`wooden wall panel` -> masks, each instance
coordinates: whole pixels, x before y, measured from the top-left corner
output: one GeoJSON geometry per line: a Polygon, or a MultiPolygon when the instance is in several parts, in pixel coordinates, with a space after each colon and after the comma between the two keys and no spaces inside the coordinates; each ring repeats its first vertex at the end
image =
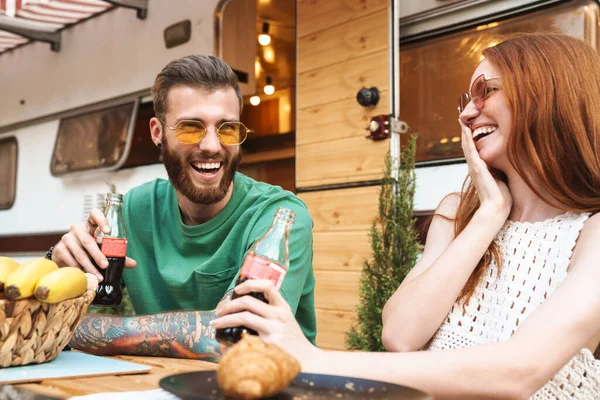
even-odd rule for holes
{"type": "MultiPolygon", "coordinates": [[[[298,63],[296,117],[296,186],[300,188],[329,184],[368,181],[382,178],[385,158],[390,141],[373,142],[365,138],[367,125],[371,117],[389,113],[389,0],[297,0],[298,22],[298,63]],[[363,87],[377,87],[382,95],[376,108],[364,108],[357,103],[356,94],[363,87]]],[[[300,193],[314,220],[314,266],[316,282],[315,299],[317,318],[317,345],[330,349],[344,349],[345,333],[350,327],[355,317],[355,308],[359,301],[358,283],[364,260],[370,257],[371,251],[368,234],[373,222],[378,215],[378,185],[354,188],[300,193]]]]}
{"type": "Polygon", "coordinates": [[[334,64],[377,52],[387,50],[388,42],[388,26],[387,22],[388,14],[386,8],[380,11],[366,16],[352,24],[342,24],[327,30],[318,32],[299,38],[298,43],[298,72],[300,73],[319,68],[328,67],[334,64]]]}
{"type": "Polygon", "coordinates": [[[359,301],[358,288],[360,272],[348,272],[326,271],[324,272],[315,272],[315,279],[317,283],[315,290],[315,307],[322,309],[332,309],[346,311],[354,311],[359,301]]]}
{"type": "Polygon", "coordinates": [[[296,145],[301,146],[310,143],[321,142],[324,140],[329,140],[358,137],[364,137],[368,133],[366,129],[372,116],[377,115],[385,114],[389,113],[388,91],[382,91],[380,100],[376,106],[372,108],[366,108],[359,105],[355,98],[309,107],[298,111],[296,123],[297,127],[297,131],[301,133],[297,136],[296,145]]]}
{"type": "Polygon", "coordinates": [[[319,272],[324,271],[351,271],[356,272],[361,270],[365,260],[369,258],[371,254],[371,246],[369,240],[369,236],[367,231],[351,231],[347,232],[314,232],[314,244],[313,248],[314,254],[313,262],[314,270],[319,272]]]}
{"type": "Polygon", "coordinates": [[[303,109],[317,105],[325,104],[346,99],[353,99],[362,87],[377,87],[380,91],[387,90],[389,83],[389,69],[388,50],[379,52],[349,60],[346,62],[298,74],[297,93],[298,109],[303,109]]]}
{"type": "Polygon", "coordinates": [[[335,310],[317,309],[316,312],[317,326],[319,327],[317,335],[317,345],[323,348],[337,350],[345,350],[345,332],[349,330],[354,321],[355,313],[353,312],[335,310]]]}
{"type": "Polygon", "coordinates": [[[381,179],[383,175],[385,156],[389,147],[388,140],[378,141],[372,141],[363,137],[352,138],[298,145],[296,153],[296,187],[307,187],[338,183],[357,182],[381,179]]]}
{"type": "MultiPolygon", "coordinates": [[[[387,9],[389,0],[298,0],[298,19],[297,34],[300,37],[341,24],[355,20],[368,14],[387,9]]],[[[388,24],[387,20],[383,23],[388,24]]]]}
{"type": "Polygon", "coordinates": [[[369,230],[373,222],[378,215],[378,202],[379,186],[372,186],[347,189],[320,191],[304,193],[300,193],[299,196],[306,204],[314,222],[314,232],[328,232],[357,231],[365,232],[369,230]]]}
{"type": "Polygon", "coordinates": [[[358,284],[364,260],[370,257],[371,249],[368,237],[368,233],[378,214],[378,186],[303,193],[299,195],[307,205],[314,221],[314,256],[313,265],[316,279],[315,302],[317,317],[317,344],[321,347],[331,349],[344,349],[345,335],[355,317],[355,308],[359,301],[358,284]]]}

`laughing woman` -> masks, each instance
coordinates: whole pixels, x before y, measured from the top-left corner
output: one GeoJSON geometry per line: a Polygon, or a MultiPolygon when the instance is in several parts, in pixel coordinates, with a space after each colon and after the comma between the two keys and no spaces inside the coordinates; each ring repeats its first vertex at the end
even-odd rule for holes
{"type": "Polygon", "coordinates": [[[383,341],[389,353],[355,353],[319,351],[303,337],[285,301],[267,281],[247,281],[236,289],[241,294],[262,290],[271,304],[266,304],[246,295],[216,310],[221,317],[213,322],[214,327],[244,325],[256,330],[264,340],[280,345],[297,358],[307,372],[340,374],[388,381],[418,388],[441,398],[600,399],[600,362],[592,355],[600,341],[600,165],[600,56],[588,44],[562,35],[531,34],[514,37],[484,51],[485,58],[472,75],[470,92],[461,96],[459,106],[462,143],[470,178],[462,193],[449,195],[440,203],[430,228],[422,257],[383,309],[383,341]]]}

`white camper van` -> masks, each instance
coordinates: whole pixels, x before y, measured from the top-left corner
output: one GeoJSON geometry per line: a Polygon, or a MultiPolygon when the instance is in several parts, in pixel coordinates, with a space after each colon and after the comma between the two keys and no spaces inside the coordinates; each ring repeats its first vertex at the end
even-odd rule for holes
{"type": "MultiPolygon", "coordinates": [[[[59,240],[72,223],[82,220],[92,207],[103,207],[105,194],[112,189],[124,193],[135,186],[158,177],[166,178],[166,172],[159,159],[159,153],[150,140],[148,123],[153,114],[150,87],[156,75],[169,61],[191,53],[216,54],[225,59],[238,75],[244,95],[255,94],[256,22],[260,12],[269,18],[281,40],[294,44],[294,4],[271,5],[268,10],[256,0],[162,0],[128,1],[74,0],[8,0],[0,6],[0,43],[0,162],[0,254],[22,259],[43,256],[45,248],[59,240]]],[[[246,168],[250,173],[256,172],[248,162],[246,168]]],[[[282,126],[284,132],[291,128],[282,126]]]]}
{"type": "Polygon", "coordinates": [[[472,72],[481,59],[481,51],[511,33],[538,31],[564,32],[598,46],[598,1],[588,0],[0,0],[0,253],[22,260],[43,255],[76,221],[82,221],[92,207],[99,207],[109,189],[123,193],[140,183],[167,176],[149,136],[148,121],[153,115],[150,88],[155,76],[168,61],[194,52],[222,56],[238,73],[246,102],[241,121],[258,133],[244,143],[241,170],[252,177],[295,191],[306,202],[314,221],[315,303],[320,347],[344,349],[344,336],[355,316],[361,267],[371,253],[368,232],[378,213],[377,198],[386,152],[398,155],[404,131],[418,133],[415,214],[420,222],[430,215],[445,194],[460,189],[467,171],[461,152],[456,107],[458,94],[465,92],[472,72]],[[263,46],[257,38],[268,34],[273,41],[263,46]]]}
{"type": "Polygon", "coordinates": [[[465,88],[483,50],[512,32],[549,31],[565,33],[598,45],[598,1],[588,0],[113,0],[1,0],[0,11],[0,253],[21,259],[40,256],[67,231],[71,223],[82,220],[92,207],[102,205],[104,194],[111,189],[124,193],[144,181],[167,176],[148,134],[148,120],[153,116],[150,88],[155,76],[168,61],[191,53],[218,54],[237,71],[245,97],[247,125],[259,132],[278,133],[248,140],[241,169],[247,174],[297,192],[306,201],[315,220],[315,267],[321,283],[330,280],[347,282],[351,290],[334,293],[337,303],[322,310],[340,310],[346,324],[356,298],[357,272],[368,253],[367,233],[374,216],[385,151],[398,155],[401,131],[418,132],[416,215],[429,215],[444,195],[460,188],[466,173],[456,122],[456,98],[465,88]],[[359,90],[378,88],[379,104],[357,103],[355,97],[359,90]],[[279,47],[260,47],[256,36],[267,33],[279,47]],[[275,83],[277,102],[269,102],[261,87],[275,83]],[[343,264],[343,274],[347,279],[329,272],[343,264]]]}

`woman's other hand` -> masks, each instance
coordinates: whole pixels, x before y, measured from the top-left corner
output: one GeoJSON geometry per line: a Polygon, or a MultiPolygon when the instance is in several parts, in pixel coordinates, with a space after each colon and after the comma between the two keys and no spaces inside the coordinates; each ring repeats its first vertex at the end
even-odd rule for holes
{"type": "Polygon", "coordinates": [[[485,162],[480,157],[474,141],[471,129],[467,126],[459,119],[458,121],[461,127],[462,148],[468,165],[468,172],[478,194],[480,202],[480,206],[479,210],[492,216],[497,217],[504,222],[508,218],[512,205],[512,197],[506,183],[493,175],[485,162]]]}
{"type": "Polygon", "coordinates": [[[279,292],[269,280],[248,280],[235,288],[235,291],[240,297],[219,305],[216,310],[218,318],[210,322],[215,329],[239,326],[243,326],[255,330],[264,341],[280,346],[298,360],[304,366],[319,357],[320,350],[315,347],[307,340],[295,319],[289,306],[279,292]],[[245,296],[252,292],[263,293],[269,304],[267,304],[251,296],[245,296]]]}

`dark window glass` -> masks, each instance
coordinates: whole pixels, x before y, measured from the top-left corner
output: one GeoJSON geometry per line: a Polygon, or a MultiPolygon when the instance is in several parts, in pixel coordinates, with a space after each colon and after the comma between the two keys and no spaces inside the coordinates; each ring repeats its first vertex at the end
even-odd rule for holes
{"type": "Polygon", "coordinates": [[[468,91],[472,73],[483,58],[482,52],[485,48],[500,42],[510,34],[525,32],[552,32],[566,34],[596,44],[596,38],[594,34],[597,24],[598,6],[593,1],[585,2],[580,1],[563,5],[502,21],[496,22],[437,38],[400,46],[400,120],[407,122],[413,132],[419,133],[417,152],[417,161],[431,161],[462,157],[458,120],[457,102],[460,94],[468,91]]]}
{"type": "Polygon", "coordinates": [[[152,140],[149,125],[150,120],[154,115],[153,107],[152,103],[139,104],[139,106],[136,119],[133,130],[130,150],[127,159],[121,168],[135,167],[159,163],[161,162],[160,155],[160,151],[152,140]]]}
{"type": "Polygon", "coordinates": [[[125,155],[130,128],[132,121],[135,103],[129,103],[61,120],[51,163],[51,174],[56,175],[61,175],[73,172],[112,167],[117,168],[125,155]]]}
{"type": "Polygon", "coordinates": [[[11,137],[9,138],[0,140],[0,209],[7,209],[11,208],[15,200],[16,186],[17,154],[18,147],[16,137],[11,137]]]}

